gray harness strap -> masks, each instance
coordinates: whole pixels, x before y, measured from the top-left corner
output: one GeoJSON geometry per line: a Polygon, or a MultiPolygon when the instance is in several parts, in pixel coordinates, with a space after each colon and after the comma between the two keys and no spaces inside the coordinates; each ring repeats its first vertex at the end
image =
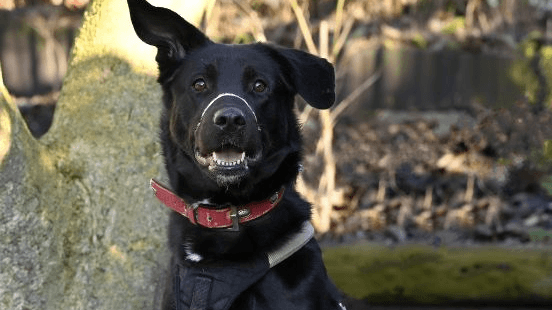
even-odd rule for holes
{"type": "Polygon", "coordinates": [[[289,257],[300,249],[306,244],[314,237],[314,228],[309,221],[303,223],[301,231],[296,234],[293,238],[291,238],[286,242],[279,248],[273,251],[266,253],[270,267],[271,268],[275,266],[289,257]]]}

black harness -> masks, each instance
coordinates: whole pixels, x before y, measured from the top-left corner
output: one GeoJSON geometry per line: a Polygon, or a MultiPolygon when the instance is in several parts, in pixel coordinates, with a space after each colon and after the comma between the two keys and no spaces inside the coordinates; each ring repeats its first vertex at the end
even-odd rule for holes
{"type": "Polygon", "coordinates": [[[263,277],[271,269],[265,255],[260,255],[249,262],[226,262],[219,264],[194,264],[194,266],[179,265],[174,284],[176,301],[176,310],[205,310],[209,309],[224,310],[228,309],[240,294],[263,277]]]}
{"type": "MultiPolygon", "coordinates": [[[[260,280],[275,266],[289,257],[311,241],[315,231],[309,223],[305,222],[300,232],[286,242],[278,249],[268,253],[260,253],[248,261],[234,261],[194,262],[186,261],[178,265],[174,280],[174,291],[176,310],[228,310],[238,296],[260,280]]],[[[334,300],[337,309],[345,309],[340,302],[342,296],[332,282],[327,281],[326,286],[329,300],[334,300]]]]}

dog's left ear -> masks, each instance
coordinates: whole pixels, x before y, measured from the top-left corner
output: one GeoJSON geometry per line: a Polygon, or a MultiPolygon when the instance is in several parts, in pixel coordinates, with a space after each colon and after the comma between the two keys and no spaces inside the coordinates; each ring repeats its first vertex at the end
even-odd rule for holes
{"type": "Polygon", "coordinates": [[[335,75],[333,65],[324,59],[302,51],[294,49],[282,48],[280,47],[276,49],[280,55],[284,56],[289,64],[289,68],[284,68],[289,72],[285,72],[296,91],[307,103],[316,108],[321,109],[326,109],[332,106],[335,101],[335,75]]]}
{"type": "Polygon", "coordinates": [[[176,13],[166,8],[152,6],[145,0],[127,0],[130,12],[131,20],[136,33],[140,39],[146,43],[158,47],[158,52],[155,60],[159,63],[160,75],[160,81],[165,76],[170,76],[180,62],[188,52],[201,46],[212,43],[201,31],[185,20],[176,13]]]}

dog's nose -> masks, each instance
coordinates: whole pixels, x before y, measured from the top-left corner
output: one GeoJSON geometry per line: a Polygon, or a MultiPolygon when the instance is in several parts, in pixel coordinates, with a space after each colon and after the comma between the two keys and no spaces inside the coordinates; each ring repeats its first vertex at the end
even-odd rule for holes
{"type": "Polygon", "coordinates": [[[245,126],[246,125],[246,121],[244,113],[240,109],[233,107],[226,107],[222,108],[215,112],[213,119],[214,124],[222,130],[227,131],[235,131],[245,126]]]}

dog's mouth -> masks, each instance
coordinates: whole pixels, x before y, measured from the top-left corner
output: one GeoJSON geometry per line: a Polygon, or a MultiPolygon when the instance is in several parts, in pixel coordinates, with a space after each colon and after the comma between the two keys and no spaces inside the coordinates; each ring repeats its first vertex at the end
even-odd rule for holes
{"type": "Polygon", "coordinates": [[[260,159],[260,152],[249,156],[247,151],[231,146],[227,146],[217,150],[204,154],[198,149],[196,149],[195,158],[200,165],[206,167],[211,171],[223,170],[227,171],[232,170],[247,170],[250,164],[254,163],[260,159]]]}

